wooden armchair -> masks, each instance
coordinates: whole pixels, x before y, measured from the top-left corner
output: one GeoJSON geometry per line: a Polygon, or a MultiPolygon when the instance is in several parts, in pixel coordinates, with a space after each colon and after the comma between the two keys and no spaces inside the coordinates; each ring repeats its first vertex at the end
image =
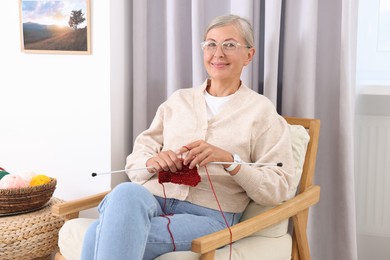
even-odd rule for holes
{"type": "MultiPolygon", "coordinates": [[[[310,259],[310,253],[306,230],[308,219],[308,214],[309,208],[319,202],[320,194],[320,187],[312,184],[313,178],[315,173],[316,159],[320,127],[320,120],[316,119],[285,117],[290,125],[301,125],[307,130],[310,137],[303,165],[303,169],[298,188],[297,195],[293,198],[275,207],[255,216],[241,222],[231,227],[232,237],[233,242],[250,236],[259,231],[274,225],[286,219],[290,219],[292,226],[292,242],[291,259],[310,259]]],[[[216,250],[230,244],[230,233],[227,228],[218,232],[196,239],[192,241],[192,252],[200,254],[200,259],[205,260],[214,259],[216,250]]],[[[91,208],[96,207],[109,191],[77,200],[54,205],[52,209],[52,213],[57,216],[64,216],[67,220],[77,218],[80,211],[91,208]]],[[[54,259],[61,260],[65,259],[59,251],[54,259]]]]}

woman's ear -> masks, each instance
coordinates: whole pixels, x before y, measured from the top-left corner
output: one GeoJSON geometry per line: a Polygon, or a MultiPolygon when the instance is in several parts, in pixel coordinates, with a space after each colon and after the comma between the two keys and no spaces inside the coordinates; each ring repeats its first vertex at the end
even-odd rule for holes
{"type": "Polygon", "coordinates": [[[244,66],[248,65],[252,60],[254,56],[255,52],[255,48],[251,47],[253,48],[251,48],[248,50],[247,57],[244,63],[244,66]]]}

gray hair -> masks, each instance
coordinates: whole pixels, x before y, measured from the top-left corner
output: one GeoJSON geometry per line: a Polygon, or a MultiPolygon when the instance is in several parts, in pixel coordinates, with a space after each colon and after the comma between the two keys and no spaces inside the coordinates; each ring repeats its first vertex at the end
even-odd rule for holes
{"type": "Polygon", "coordinates": [[[204,35],[204,39],[206,39],[207,34],[211,29],[228,25],[232,24],[240,31],[248,46],[252,47],[254,46],[254,42],[253,29],[249,21],[246,19],[237,15],[230,14],[228,15],[224,15],[215,17],[209,24],[206,29],[204,35]]]}

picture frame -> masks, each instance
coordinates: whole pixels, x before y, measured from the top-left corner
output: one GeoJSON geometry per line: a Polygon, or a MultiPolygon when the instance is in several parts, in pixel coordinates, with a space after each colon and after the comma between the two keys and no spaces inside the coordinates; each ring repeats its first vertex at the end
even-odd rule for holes
{"type": "Polygon", "coordinates": [[[43,53],[66,54],[91,54],[91,29],[90,0],[55,0],[51,1],[45,0],[19,0],[21,51],[27,53],[43,53]]]}

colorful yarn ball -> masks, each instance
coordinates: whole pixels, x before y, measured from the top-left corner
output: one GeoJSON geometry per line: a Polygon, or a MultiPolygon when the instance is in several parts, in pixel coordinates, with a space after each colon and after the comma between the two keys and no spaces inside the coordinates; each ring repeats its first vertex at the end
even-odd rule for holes
{"type": "Polygon", "coordinates": [[[12,174],[7,174],[9,175],[5,175],[0,181],[0,189],[6,189],[23,188],[28,187],[28,186],[24,180],[23,179],[23,178],[18,175],[12,174]]]}
{"type": "Polygon", "coordinates": [[[51,180],[51,178],[45,175],[41,174],[40,174],[38,175],[37,175],[33,177],[32,178],[30,182],[30,186],[36,186],[46,184],[50,182],[51,180]]]}
{"type": "Polygon", "coordinates": [[[11,173],[8,173],[10,172],[5,171],[0,171],[0,180],[5,176],[11,173]]]}
{"type": "Polygon", "coordinates": [[[21,176],[24,180],[27,183],[25,184],[30,184],[31,181],[33,177],[37,175],[35,172],[31,171],[27,171],[25,172],[17,173],[17,175],[21,176]]]}

